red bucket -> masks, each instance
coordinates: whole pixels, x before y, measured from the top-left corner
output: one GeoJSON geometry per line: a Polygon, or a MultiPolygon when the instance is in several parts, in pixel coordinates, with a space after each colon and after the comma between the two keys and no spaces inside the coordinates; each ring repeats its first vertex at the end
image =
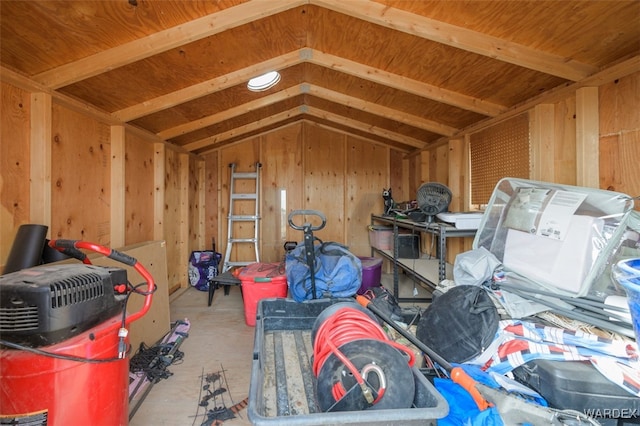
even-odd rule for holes
{"type": "Polygon", "coordinates": [[[267,298],[282,297],[286,298],[288,290],[287,281],[284,269],[284,264],[280,263],[253,263],[243,268],[237,278],[241,280],[241,284],[245,315],[245,321],[248,326],[255,326],[257,309],[259,301],[267,298]]]}

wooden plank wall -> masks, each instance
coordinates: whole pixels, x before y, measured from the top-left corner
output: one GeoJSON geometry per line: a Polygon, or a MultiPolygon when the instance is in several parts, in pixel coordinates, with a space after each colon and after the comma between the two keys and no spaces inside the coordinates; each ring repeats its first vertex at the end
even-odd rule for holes
{"type": "MultiPolygon", "coordinates": [[[[302,143],[304,137],[302,125],[298,123],[268,134],[264,135],[263,140],[262,198],[263,202],[262,218],[262,251],[265,261],[271,262],[280,260],[284,254],[283,244],[287,241],[293,241],[298,239],[289,228],[287,221],[287,217],[290,212],[288,206],[302,206],[303,195],[302,176],[301,171],[303,166],[302,161],[303,156],[302,143]],[[286,202],[284,206],[282,202],[283,192],[286,202]]],[[[228,199],[221,199],[222,204],[228,204],[228,199]]],[[[227,223],[223,219],[222,224],[227,223]]]]}
{"type": "Polygon", "coordinates": [[[188,198],[187,202],[188,212],[188,247],[205,247],[205,242],[204,235],[202,232],[204,228],[204,191],[203,187],[204,179],[204,161],[193,156],[188,156],[189,166],[188,173],[188,198]]]}
{"type": "MultiPolygon", "coordinates": [[[[638,165],[640,158],[640,98],[640,72],[632,76],[618,80],[600,87],[599,93],[600,115],[599,123],[600,127],[600,187],[625,193],[634,196],[640,196],[640,169],[638,165]]],[[[640,210],[640,200],[636,200],[635,208],[640,210]]]]}
{"type": "Polygon", "coordinates": [[[183,203],[186,203],[187,194],[183,190],[181,176],[183,165],[181,161],[181,154],[173,149],[165,149],[165,157],[164,202],[163,221],[164,240],[167,242],[167,259],[173,259],[174,267],[168,269],[169,276],[168,280],[170,287],[170,291],[176,287],[184,286],[184,281],[188,256],[188,251],[186,247],[187,242],[183,227],[188,219],[183,213],[183,203]],[[181,264],[185,265],[183,268],[181,264]]]}
{"type": "Polygon", "coordinates": [[[110,211],[111,200],[110,183],[111,150],[110,143],[110,129],[109,125],[54,103],[52,112],[51,189],[51,215],[50,234],[51,238],[86,240],[106,246],[111,246],[110,211]]]}
{"type": "MultiPolygon", "coordinates": [[[[220,164],[220,214],[215,218],[208,214],[205,228],[210,229],[217,225],[218,233],[215,239],[223,253],[227,236],[227,219],[229,204],[229,164],[234,163],[238,172],[255,170],[255,162],[262,163],[260,196],[262,200],[260,226],[260,246],[261,262],[276,262],[282,260],[284,253],[283,245],[285,241],[301,241],[304,233],[291,228],[286,220],[292,210],[311,209],[323,212],[327,220],[325,228],[313,234],[324,241],[337,241],[348,245],[353,252],[362,256],[370,256],[367,227],[372,213],[383,213],[382,189],[394,184],[401,196],[405,196],[402,182],[390,182],[391,177],[403,176],[402,156],[390,154],[390,149],[353,136],[331,130],[311,122],[296,122],[278,130],[229,146],[205,155],[205,164],[220,164]],[[282,191],[286,192],[286,204],[282,205],[282,191]],[[396,164],[390,164],[392,158],[396,164]]],[[[235,244],[230,260],[250,260],[254,258],[254,247],[249,244],[235,244]]],[[[253,236],[252,224],[238,223],[232,232],[238,238],[253,236]]],[[[235,201],[235,214],[252,214],[254,203],[235,201]]],[[[309,221],[315,225],[319,224],[318,218],[296,216],[293,222],[299,225],[309,221]]],[[[239,182],[236,193],[255,191],[249,182],[239,182]]],[[[214,186],[207,184],[207,199],[213,199],[214,186]]]]}
{"type": "Polygon", "coordinates": [[[129,245],[137,242],[150,240],[154,239],[154,211],[153,207],[154,185],[154,145],[146,141],[141,137],[129,132],[126,134],[125,177],[125,244],[129,245]]]}
{"type": "MultiPolygon", "coordinates": [[[[548,105],[547,110],[552,115],[552,119],[543,121],[541,128],[552,126],[548,134],[531,133],[531,151],[537,151],[542,156],[532,169],[530,178],[551,181],[571,185],[577,185],[580,178],[578,165],[587,172],[599,176],[600,188],[623,192],[633,197],[640,195],[640,171],[637,166],[637,160],[640,156],[640,116],[637,112],[640,105],[640,72],[603,85],[598,88],[599,100],[597,107],[599,111],[599,152],[594,155],[599,161],[595,164],[580,159],[578,151],[578,132],[576,96],[571,96],[548,105]]],[[[452,157],[451,153],[456,149],[455,140],[451,140],[448,145],[441,145],[427,151],[411,160],[417,163],[422,171],[423,181],[434,180],[446,184],[452,188],[457,186],[455,170],[466,170],[465,163],[467,159],[466,155],[452,157]]],[[[448,245],[448,261],[452,263],[457,253],[471,249],[472,238],[465,238],[464,241],[451,240],[448,245]]],[[[455,201],[455,195],[451,207],[451,211],[462,211],[468,209],[470,205],[468,201],[461,200],[455,201]]],[[[428,251],[431,243],[427,235],[423,240],[423,251],[428,251]]],[[[536,114],[541,108],[531,110],[531,126],[535,126],[536,114]]],[[[482,130],[489,135],[494,127],[488,127],[482,130]]],[[[635,208],[640,210],[640,202],[636,201],[635,208]]],[[[469,177],[461,176],[462,182],[467,181],[469,177]]]]}
{"type": "Polygon", "coordinates": [[[20,225],[32,222],[49,226],[48,238],[58,238],[84,240],[115,248],[151,240],[167,240],[167,263],[169,289],[186,285],[187,260],[191,250],[197,249],[203,234],[204,213],[200,212],[203,202],[193,201],[202,196],[199,182],[189,175],[188,167],[195,174],[204,172],[201,159],[191,154],[170,149],[153,137],[128,128],[124,133],[125,146],[124,165],[120,171],[113,157],[111,140],[122,126],[113,126],[112,120],[88,110],[70,107],[64,102],[43,103],[45,109],[34,114],[32,106],[34,97],[47,99],[47,94],[37,93],[3,82],[1,98],[2,103],[0,153],[0,179],[1,187],[0,264],[3,268],[20,225]],[[112,194],[111,182],[124,182],[123,199],[112,194]],[[118,209],[112,210],[112,204],[123,202],[122,217],[114,217],[118,209]],[[50,135],[50,141],[32,141],[34,135],[50,135]],[[115,247],[111,240],[120,233],[125,236],[115,247]],[[114,222],[125,229],[111,229],[114,222]],[[197,228],[190,232],[188,227],[190,222],[197,228]],[[159,199],[163,203],[160,209],[156,205],[159,199]],[[187,192],[191,180],[194,186],[187,192]],[[46,182],[37,181],[42,175],[46,182]],[[118,172],[125,176],[113,176],[118,172]]]}
{"type": "Polygon", "coordinates": [[[555,134],[554,132],[555,142],[553,152],[554,163],[553,165],[554,181],[560,183],[570,185],[576,185],[577,174],[576,163],[576,106],[575,97],[570,97],[557,102],[554,106],[555,115],[554,124],[555,134]]]}
{"type": "MultiPolygon", "coordinates": [[[[124,243],[128,245],[150,240],[165,240],[167,244],[168,287],[187,286],[187,262],[190,251],[208,248],[215,237],[218,251],[224,252],[229,191],[229,163],[236,162],[239,170],[251,170],[257,160],[262,163],[262,187],[261,251],[264,261],[277,261],[282,258],[284,241],[299,241],[303,234],[288,227],[285,214],[294,209],[319,209],[327,215],[327,228],[316,233],[321,239],[345,242],[357,255],[369,255],[367,226],[370,213],[382,213],[381,189],[391,187],[396,201],[412,200],[421,182],[436,180],[455,188],[452,209],[466,210],[468,204],[468,178],[466,171],[468,135],[464,135],[419,154],[408,157],[387,147],[308,121],[300,121],[196,157],[125,126],[125,145],[124,178],[114,180],[112,141],[116,140],[113,120],[60,102],[54,97],[48,110],[47,98],[3,81],[1,99],[0,181],[1,187],[0,263],[4,264],[19,226],[38,218],[50,218],[50,236],[74,239],[84,239],[107,245],[121,230],[112,228],[114,223],[126,227],[124,243]],[[113,218],[112,203],[122,188],[111,188],[111,181],[125,184],[123,218],[113,218]],[[31,152],[33,134],[50,136],[50,143],[35,141],[34,146],[44,147],[44,152],[31,152]],[[40,195],[31,193],[34,176],[43,176],[44,182],[35,182],[40,195]],[[286,190],[286,206],[280,206],[282,190],[286,190]],[[34,99],[42,106],[34,112],[34,99]]],[[[577,97],[571,96],[538,109],[538,113],[553,116],[553,131],[544,130],[534,144],[544,140],[553,151],[553,164],[541,164],[543,170],[558,182],[572,184],[578,181],[578,170],[597,170],[601,187],[636,195],[640,194],[640,173],[635,165],[640,155],[640,121],[638,117],[640,72],[600,87],[598,91],[600,145],[597,165],[578,160],[577,97]]],[[[469,240],[451,247],[449,262],[458,251],[469,249],[469,240]]]]}
{"type": "Polygon", "coordinates": [[[218,156],[212,155],[204,156],[204,181],[202,182],[204,190],[204,240],[207,247],[214,245],[216,250],[220,251],[223,247],[219,238],[218,228],[220,220],[219,201],[220,188],[218,174],[220,167],[218,161],[218,156]]]}
{"type": "MultiPolygon", "coordinates": [[[[580,154],[578,133],[585,130],[580,128],[579,115],[586,108],[577,108],[577,96],[568,97],[547,106],[552,119],[543,120],[540,127],[552,126],[547,139],[532,128],[536,125],[536,115],[540,108],[536,108],[530,113],[531,139],[531,151],[536,152],[530,178],[555,182],[571,185],[578,185],[584,174],[599,177],[599,188],[622,192],[632,196],[640,196],[640,172],[636,164],[640,154],[640,116],[637,112],[640,104],[640,72],[598,87],[598,101],[596,106],[588,106],[589,113],[594,109],[599,110],[599,146],[594,153],[580,154]]],[[[494,126],[483,130],[490,134],[494,126]]],[[[432,158],[437,155],[432,152],[432,158]]]]}
{"type": "Polygon", "coordinates": [[[30,222],[30,195],[29,190],[30,168],[30,151],[29,147],[30,129],[30,96],[29,92],[3,82],[0,87],[1,98],[0,131],[0,265],[4,266],[17,230],[20,225],[30,222]]]}

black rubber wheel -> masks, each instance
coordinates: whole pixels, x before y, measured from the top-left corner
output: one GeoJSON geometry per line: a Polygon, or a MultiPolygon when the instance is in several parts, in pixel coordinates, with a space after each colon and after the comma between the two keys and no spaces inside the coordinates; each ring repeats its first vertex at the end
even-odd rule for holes
{"type": "MultiPolygon", "coordinates": [[[[385,409],[399,409],[410,408],[414,402],[415,382],[412,370],[408,365],[406,356],[392,346],[380,340],[361,339],[344,344],[339,349],[355,366],[360,372],[367,364],[374,364],[382,369],[386,383],[386,389],[381,399],[375,404],[368,408],[372,410],[385,409]]],[[[346,391],[357,385],[357,382],[350,370],[333,354],[327,357],[317,377],[316,390],[318,406],[321,411],[326,412],[337,402],[333,397],[332,390],[335,383],[340,382],[346,391]]],[[[380,386],[380,381],[376,373],[368,375],[366,379],[373,389],[377,390],[380,386]]],[[[346,406],[340,411],[351,411],[358,408],[346,406]]]]}

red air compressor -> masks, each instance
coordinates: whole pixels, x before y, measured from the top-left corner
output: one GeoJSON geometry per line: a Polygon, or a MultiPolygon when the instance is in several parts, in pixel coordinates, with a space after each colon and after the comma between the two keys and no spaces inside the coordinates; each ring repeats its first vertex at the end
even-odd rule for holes
{"type": "Polygon", "coordinates": [[[141,317],[149,310],[155,285],[150,273],[135,259],[127,255],[92,243],[68,240],[53,240],[48,245],[66,254],[82,260],[83,264],[60,264],[39,266],[0,276],[0,425],[27,424],[36,426],[77,425],[126,425],[128,421],[129,360],[126,355],[128,342],[128,325],[141,317]],[[93,266],[81,249],[93,251],[133,267],[146,281],[145,291],[128,283],[126,270],[119,268],[93,266]],[[138,312],[128,315],[126,311],[126,301],[132,292],[146,296],[143,306],[138,312]]]}

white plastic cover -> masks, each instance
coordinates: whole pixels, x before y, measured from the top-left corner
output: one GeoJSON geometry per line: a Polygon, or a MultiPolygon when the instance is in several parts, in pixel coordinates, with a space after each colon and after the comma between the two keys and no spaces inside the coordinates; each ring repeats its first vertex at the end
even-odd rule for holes
{"type": "Polygon", "coordinates": [[[480,248],[464,252],[457,255],[454,262],[453,275],[456,285],[480,285],[492,277],[497,267],[500,266],[500,262],[485,248],[480,248]]]}
{"type": "Polygon", "coordinates": [[[473,243],[473,248],[485,247],[502,262],[506,271],[513,272],[534,283],[561,294],[579,297],[585,296],[596,278],[602,271],[625,230],[627,221],[633,206],[633,199],[625,194],[597,189],[512,178],[505,178],[498,182],[490,200],[473,243]]]}

